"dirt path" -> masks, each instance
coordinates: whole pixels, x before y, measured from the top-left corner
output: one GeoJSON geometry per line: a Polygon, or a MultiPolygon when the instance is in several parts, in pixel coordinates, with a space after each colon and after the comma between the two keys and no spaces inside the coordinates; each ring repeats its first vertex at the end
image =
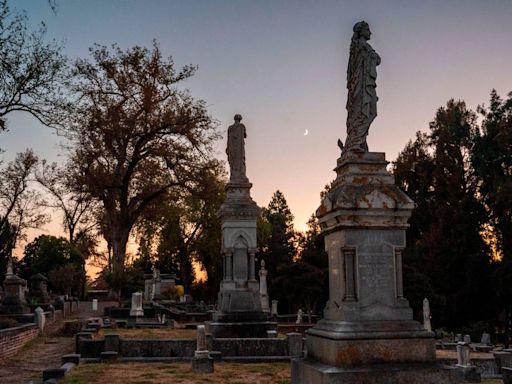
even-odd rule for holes
{"type": "MultiPolygon", "coordinates": [[[[63,323],[63,320],[53,323],[48,335],[38,337],[25,345],[21,351],[16,355],[6,360],[0,362],[0,384],[25,384],[34,379],[42,379],[42,373],[44,369],[60,367],[61,359],[62,355],[74,352],[74,338],[59,336],[59,331],[63,323]]],[[[104,306],[113,305],[113,303],[99,303],[99,311],[93,313],[90,302],[81,302],[79,306],[79,311],[72,314],[65,319],[97,317],[102,315],[104,306]]]]}

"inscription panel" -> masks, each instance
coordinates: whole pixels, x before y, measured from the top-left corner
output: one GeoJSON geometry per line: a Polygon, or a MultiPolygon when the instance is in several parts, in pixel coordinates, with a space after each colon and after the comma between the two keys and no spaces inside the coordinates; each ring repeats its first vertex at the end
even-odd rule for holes
{"type": "Polygon", "coordinates": [[[382,243],[378,244],[372,243],[366,243],[360,245],[357,250],[358,257],[359,285],[359,299],[362,306],[369,306],[376,304],[393,306],[395,301],[395,289],[394,284],[395,280],[394,265],[394,247],[388,243],[382,243]]]}

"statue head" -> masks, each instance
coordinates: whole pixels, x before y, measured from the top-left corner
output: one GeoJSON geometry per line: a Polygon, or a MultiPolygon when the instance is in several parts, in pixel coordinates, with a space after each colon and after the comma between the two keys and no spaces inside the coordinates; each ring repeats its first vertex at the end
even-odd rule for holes
{"type": "Polygon", "coordinates": [[[236,123],[240,123],[241,119],[242,121],[242,116],[240,114],[236,114],[234,117],[234,119],[236,123]]]}
{"type": "Polygon", "coordinates": [[[360,21],[354,25],[353,30],[354,33],[353,38],[358,38],[362,37],[366,40],[370,40],[371,32],[368,23],[364,21],[360,21]]]}

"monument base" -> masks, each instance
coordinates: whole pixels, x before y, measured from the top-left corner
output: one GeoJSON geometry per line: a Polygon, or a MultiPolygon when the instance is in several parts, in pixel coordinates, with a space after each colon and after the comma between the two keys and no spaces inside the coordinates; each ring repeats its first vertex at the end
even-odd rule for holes
{"type": "Polygon", "coordinates": [[[321,363],[341,367],[372,364],[433,363],[436,359],[434,334],[423,329],[420,323],[413,321],[379,321],[349,322],[323,320],[306,332],[307,336],[306,341],[308,357],[321,363]]]}
{"type": "Polygon", "coordinates": [[[411,364],[413,363],[393,364],[382,364],[342,367],[336,367],[319,363],[306,359],[294,359],[292,362],[292,384],[451,384],[460,382],[460,375],[457,370],[450,367],[444,367],[433,363],[411,364]]]}

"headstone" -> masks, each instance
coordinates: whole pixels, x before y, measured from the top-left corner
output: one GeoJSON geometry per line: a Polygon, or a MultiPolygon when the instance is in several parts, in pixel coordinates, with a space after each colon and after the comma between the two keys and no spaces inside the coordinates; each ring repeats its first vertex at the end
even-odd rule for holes
{"type": "Polygon", "coordinates": [[[383,152],[368,152],[367,137],[370,125],[377,115],[376,69],[381,59],[368,42],[371,34],[367,22],[360,22],[354,25],[347,74],[347,136],[345,145],[339,142],[342,152],[335,169],[336,178],[330,185],[329,191],[323,194],[320,206],[316,212],[328,256],[329,296],[322,319],[306,332],[307,358],[292,360],[292,384],[387,383],[399,384],[422,383],[451,384],[459,382],[456,372],[436,365],[435,334],[424,329],[422,324],[413,320],[413,313],[403,291],[402,257],[405,246],[407,223],[416,204],[396,185],[394,175],[387,170],[388,163],[383,152]]]}
{"type": "Polygon", "coordinates": [[[288,352],[291,357],[294,358],[298,357],[302,357],[303,353],[303,342],[302,334],[300,333],[287,333],[286,336],[288,343],[288,352]]]}
{"type": "Polygon", "coordinates": [[[272,300],[271,315],[273,316],[277,316],[278,314],[278,300],[272,300]]]}
{"type": "Polygon", "coordinates": [[[457,345],[457,365],[459,366],[463,366],[463,367],[471,365],[470,358],[470,347],[468,343],[464,342],[458,342],[457,345]]]}
{"type": "Polygon", "coordinates": [[[30,277],[29,281],[30,285],[30,291],[29,289],[30,297],[31,301],[33,301],[44,304],[49,302],[49,296],[47,290],[47,283],[48,279],[42,274],[38,273],[30,277]]]}
{"type": "Polygon", "coordinates": [[[210,355],[207,349],[207,345],[205,327],[204,325],[198,325],[196,330],[197,342],[196,350],[192,362],[192,368],[195,373],[212,373],[214,370],[213,359],[210,355]]]}
{"type": "Polygon", "coordinates": [[[256,278],[255,263],[255,258],[257,247],[257,220],[260,213],[260,209],[251,197],[250,192],[252,185],[246,176],[245,153],[245,147],[246,127],[241,123],[242,117],[238,114],[234,117],[235,123],[228,128],[228,144],[226,150],[230,167],[230,177],[229,182],[226,186],[226,199],[219,209],[218,215],[221,221],[222,234],[221,251],[223,262],[223,274],[218,297],[218,311],[213,314],[210,328],[213,338],[251,337],[266,337],[266,330],[277,328],[277,324],[270,322],[268,312],[263,312],[260,294],[260,284],[256,278]]]}
{"type": "Polygon", "coordinates": [[[427,331],[432,332],[430,310],[429,301],[426,297],[423,301],[423,325],[424,327],[427,331]]]}
{"type": "Polygon", "coordinates": [[[299,309],[297,313],[296,324],[301,324],[303,320],[303,313],[302,309],[299,309]]]}
{"type": "Polygon", "coordinates": [[[0,313],[7,314],[26,314],[30,313],[30,309],[27,305],[25,296],[27,284],[26,280],[23,279],[14,274],[12,264],[12,255],[8,259],[8,263],[6,275],[3,283],[4,291],[4,298],[0,309],[0,313]]]}
{"type": "Polygon", "coordinates": [[[456,342],[463,341],[462,336],[462,334],[458,333],[456,334],[455,335],[454,341],[456,342]]]}
{"type": "Polygon", "coordinates": [[[492,345],[491,341],[491,337],[489,333],[484,332],[482,335],[481,340],[481,344],[488,346],[492,345]]]}
{"type": "Polygon", "coordinates": [[[41,307],[37,307],[34,312],[35,320],[37,327],[38,325],[39,331],[42,333],[44,331],[45,323],[45,316],[44,311],[41,307]]]}
{"type": "Polygon", "coordinates": [[[93,299],[92,302],[92,311],[97,311],[98,309],[98,299],[93,299]]]}
{"type": "Polygon", "coordinates": [[[469,334],[467,334],[463,336],[463,342],[469,344],[471,343],[471,338],[469,334]]]}
{"type": "Polygon", "coordinates": [[[132,299],[130,312],[130,316],[133,317],[137,317],[144,316],[144,312],[142,308],[142,293],[138,292],[136,292],[132,294],[132,299]]]}
{"type": "Polygon", "coordinates": [[[265,268],[265,261],[263,260],[262,259],[259,273],[260,281],[260,296],[262,311],[267,313],[270,312],[269,304],[269,300],[267,288],[267,276],[268,272],[265,268]]]}
{"type": "Polygon", "coordinates": [[[268,330],[267,333],[267,337],[270,338],[277,338],[278,336],[278,332],[275,330],[268,330]]]}

